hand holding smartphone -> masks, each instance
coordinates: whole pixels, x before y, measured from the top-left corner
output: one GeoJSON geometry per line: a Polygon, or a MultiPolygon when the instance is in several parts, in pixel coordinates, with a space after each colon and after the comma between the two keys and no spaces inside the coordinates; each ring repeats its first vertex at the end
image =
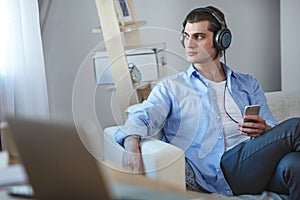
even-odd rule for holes
{"type": "MultiPolygon", "coordinates": [[[[245,106],[244,112],[244,116],[247,115],[259,115],[260,107],[260,105],[248,105],[250,106],[245,106]]],[[[244,120],[244,122],[249,122],[248,120],[244,120]]]]}

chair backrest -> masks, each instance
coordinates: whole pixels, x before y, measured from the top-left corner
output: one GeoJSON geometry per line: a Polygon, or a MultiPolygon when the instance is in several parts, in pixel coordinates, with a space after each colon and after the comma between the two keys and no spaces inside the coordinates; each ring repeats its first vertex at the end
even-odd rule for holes
{"type": "Polygon", "coordinates": [[[292,117],[299,117],[300,115],[300,91],[277,91],[275,92],[267,92],[266,95],[269,107],[272,112],[274,116],[279,122],[292,117]]]}

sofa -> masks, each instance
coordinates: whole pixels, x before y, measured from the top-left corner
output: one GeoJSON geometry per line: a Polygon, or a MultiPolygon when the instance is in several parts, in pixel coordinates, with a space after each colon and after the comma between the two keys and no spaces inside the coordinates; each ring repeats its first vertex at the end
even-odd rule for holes
{"type": "MultiPolygon", "coordinates": [[[[169,184],[181,190],[185,190],[185,165],[184,152],[180,149],[170,144],[164,142],[154,137],[145,139],[141,143],[141,148],[143,163],[145,171],[145,175],[149,178],[169,184]]],[[[280,122],[288,118],[293,117],[300,116],[300,91],[278,91],[274,92],[267,92],[266,95],[269,106],[275,118],[280,122]]],[[[117,125],[112,127],[107,127],[104,131],[104,162],[111,167],[123,171],[122,166],[122,160],[123,148],[114,141],[114,132],[118,129],[117,125]]],[[[288,199],[288,196],[284,195],[280,195],[270,192],[264,192],[259,195],[244,195],[231,197],[221,197],[227,199],[244,199],[246,200],[251,199],[288,199]]],[[[220,199],[221,196],[217,194],[210,194],[210,199],[220,199]]],[[[202,197],[200,193],[198,197],[202,197]]]]}

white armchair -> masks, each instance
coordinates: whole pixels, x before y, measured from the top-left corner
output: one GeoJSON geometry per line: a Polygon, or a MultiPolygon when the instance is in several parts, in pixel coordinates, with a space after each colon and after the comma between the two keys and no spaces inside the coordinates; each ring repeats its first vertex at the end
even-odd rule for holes
{"type": "MultiPolygon", "coordinates": [[[[159,140],[155,138],[147,138],[141,142],[141,149],[143,162],[145,171],[148,178],[158,180],[172,185],[178,188],[178,189],[185,190],[185,159],[184,152],[180,149],[174,146],[159,140]]],[[[120,145],[115,142],[114,137],[114,132],[119,128],[116,126],[112,127],[104,129],[104,161],[109,165],[117,169],[122,170],[122,156],[124,149],[120,145]]]]}
{"type": "MultiPolygon", "coordinates": [[[[141,145],[142,156],[147,177],[171,184],[181,189],[185,190],[185,165],[184,152],[180,149],[172,145],[166,143],[154,138],[150,138],[143,141],[141,145]]],[[[275,117],[279,122],[289,117],[300,116],[300,92],[286,91],[288,92],[270,92],[266,94],[269,106],[275,117]]],[[[104,161],[119,169],[122,169],[122,160],[123,148],[114,141],[114,133],[118,127],[109,127],[104,130],[104,161]]],[[[273,193],[265,192],[263,194],[255,196],[248,195],[240,196],[240,199],[282,199],[279,195],[273,193]]]]}

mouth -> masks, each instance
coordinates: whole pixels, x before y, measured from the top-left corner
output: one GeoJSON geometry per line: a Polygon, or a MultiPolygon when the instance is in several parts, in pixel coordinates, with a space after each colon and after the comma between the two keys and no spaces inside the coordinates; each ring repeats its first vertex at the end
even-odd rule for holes
{"type": "Polygon", "coordinates": [[[197,53],[198,52],[186,52],[187,56],[195,56],[197,53]]]}

